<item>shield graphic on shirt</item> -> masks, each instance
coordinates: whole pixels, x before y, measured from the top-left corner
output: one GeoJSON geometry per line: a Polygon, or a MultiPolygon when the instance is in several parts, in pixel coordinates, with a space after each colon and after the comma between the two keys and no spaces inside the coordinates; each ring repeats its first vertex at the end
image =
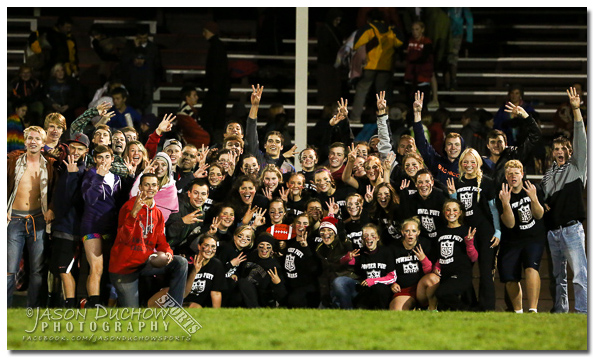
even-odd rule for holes
{"type": "Polygon", "coordinates": [[[525,224],[531,221],[532,217],[532,213],[530,207],[530,205],[524,205],[519,208],[520,219],[523,224],[525,224]]]}
{"type": "Polygon", "coordinates": [[[288,271],[294,271],[295,269],[295,256],[291,255],[287,255],[285,261],[285,269],[288,271]]]}
{"type": "Polygon", "coordinates": [[[465,205],[465,209],[467,210],[471,208],[473,195],[470,191],[469,193],[461,193],[460,197],[460,201],[465,205]]]}
{"type": "Polygon", "coordinates": [[[380,278],[381,271],[379,270],[370,270],[372,271],[368,271],[367,276],[368,279],[373,278],[380,278]]]}
{"type": "Polygon", "coordinates": [[[409,262],[411,263],[404,264],[403,267],[403,273],[407,274],[416,273],[418,272],[418,267],[417,263],[409,262]]]}
{"type": "Polygon", "coordinates": [[[444,241],[442,242],[441,243],[441,256],[444,258],[448,258],[452,256],[453,255],[454,247],[454,241],[444,241]]]}
{"type": "Polygon", "coordinates": [[[435,227],[433,217],[423,216],[421,218],[422,226],[429,232],[433,232],[435,231],[435,227]]]}
{"type": "Polygon", "coordinates": [[[199,294],[203,292],[205,288],[206,282],[205,280],[198,280],[193,282],[192,291],[197,294],[199,294]]]}

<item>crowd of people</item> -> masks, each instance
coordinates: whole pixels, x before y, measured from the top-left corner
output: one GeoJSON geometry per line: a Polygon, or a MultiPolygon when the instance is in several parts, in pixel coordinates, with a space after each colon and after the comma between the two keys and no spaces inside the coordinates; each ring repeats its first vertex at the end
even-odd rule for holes
{"type": "MultiPolygon", "coordinates": [[[[71,122],[58,111],[46,115],[43,128],[32,124],[23,130],[24,149],[8,153],[8,307],[16,289],[24,289],[23,278],[27,278],[27,306],[92,307],[98,304],[123,307],[156,307],[166,294],[184,307],[279,307],[458,310],[492,311],[496,309],[494,278],[496,263],[513,311],[523,313],[521,280],[524,275],[528,312],[537,312],[541,281],[539,273],[543,249],[549,244],[555,282],[554,311],[569,312],[565,264],[572,266],[576,312],[587,313],[587,265],[582,221],[587,218],[582,196],[586,181],[587,147],[580,95],[573,86],[567,91],[574,122],[572,141],[561,136],[552,143],[553,163],[539,185],[525,179],[525,166],[542,134],[531,114],[511,101],[503,109],[527,133],[517,146],[509,146],[509,136],[500,130],[489,131],[485,148],[470,146],[459,133],[451,132],[443,136],[443,148],[437,150],[425,135],[422,120],[425,93],[416,91],[412,105],[413,133],[394,137],[389,129],[389,109],[384,91],[376,93],[377,134],[367,141],[353,141],[347,101],[340,98],[319,147],[296,148],[285,134],[273,130],[259,138],[256,122],[264,87],[252,85],[251,106],[246,120],[228,120],[221,143],[201,127],[190,112],[167,115],[144,137],[125,121],[117,122],[111,104],[101,101],[71,122]],[[475,261],[479,269],[479,289],[476,293],[472,282],[475,261]]],[[[184,91],[186,102],[196,100],[196,90],[184,91]]]]}

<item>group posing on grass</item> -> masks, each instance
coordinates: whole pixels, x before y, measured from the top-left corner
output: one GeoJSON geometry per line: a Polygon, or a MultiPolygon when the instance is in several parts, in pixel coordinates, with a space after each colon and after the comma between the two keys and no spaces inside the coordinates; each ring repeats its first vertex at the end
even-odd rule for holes
{"type": "MultiPolygon", "coordinates": [[[[574,273],[575,311],[586,314],[587,291],[585,241],[582,222],[587,216],[581,199],[586,181],[586,134],[579,107],[580,99],[573,87],[567,90],[575,121],[573,141],[561,137],[553,141],[554,162],[539,185],[526,180],[523,164],[535,143],[533,134],[517,147],[508,147],[505,133],[494,129],[488,136],[489,158],[483,157],[455,132],[445,135],[443,153],[438,153],[426,139],[421,121],[423,93],[415,93],[413,135],[404,135],[393,142],[388,127],[388,111],[384,91],[377,94],[377,134],[368,142],[352,142],[346,100],[340,99],[326,135],[328,158],[319,157],[320,150],[310,145],[298,152],[295,146],[284,152],[290,140],[277,131],[267,133],[261,149],[256,123],[263,86],[253,86],[250,111],[246,123],[228,122],[222,142],[199,148],[165,136],[176,124],[176,116],[166,115],[145,145],[101,123],[84,133],[91,118],[101,116],[99,123],[110,122],[109,105],[102,103],[84,113],[73,122],[66,142],[51,151],[45,148],[46,130],[35,125],[24,129],[26,151],[12,151],[8,156],[8,303],[11,307],[23,250],[28,249],[29,279],[27,305],[33,307],[48,304],[48,294],[56,286],[62,298],[49,304],[67,307],[92,307],[98,304],[124,307],[155,306],[166,294],[185,307],[279,307],[458,310],[495,311],[494,275],[496,263],[513,311],[523,312],[521,282],[524,273],[528,310],[536,313],[540,289],[540,263],[547,239],[551,250],[556,287],[554,311],[567,313],[566,262],[574,273]],[[479,289],[476,293],[472,281],[475,262],[479,269],[479,289]],[[44,286],[47,270],[56,278],[44,286]],[[297,172],[292,163],[294,155],[302,166],[297,172]],[[51,241],[44,233],[51,222],[51,241]]],[[[508,103],[506,112],[519,120],[528,132],[540,134],[534,119],[521,107],[508,103]]],[[[65,117],[50,113],[44,125],[67,131],[65,117]]]]}

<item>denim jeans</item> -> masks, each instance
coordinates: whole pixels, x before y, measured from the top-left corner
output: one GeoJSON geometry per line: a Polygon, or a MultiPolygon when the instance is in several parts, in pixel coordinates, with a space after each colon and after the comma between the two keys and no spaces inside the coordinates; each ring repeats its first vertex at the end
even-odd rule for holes
{"type": "Polygon", "coordinates": [[[567,273],[566,268],[567,262],[569,263],[574,275],[573,282],[575,298],[575,310],[579,313],[587,313],[587,260],[585,250],[585,238],[583,226],[580,222],[571,226],[550,231],[548,231],[547,236],[551,252],[553,267],[553,273],[556,284],[556,295],[555,299],[554,312],[568,312],[569,308],[567,286],[567,273]]]}
{"type": "Polygon", "coordinates": [[[332,300],[334,304],[343,309],[353,309],[353,300],[357,295],[356,286],[357,288],[358,281],[350,277],[344,276],[335,278],[331,285],[330,291],[332,300]]]}
{"type": "Polygon", "coordinates": [[[42,285],[42,273],[44,257],[45,235],[46,224],[43,215],[39,215],[34,218],[28,217],[17,218],[13,217],[8,225],[7,232],[8,236],[7,241],[7,253],[8,257],[7,261],[8,271],[7,284],[8,291],[7,300],[7,306],[11,308],[13,295],[16,287],[16,276],[22,256],[24,247],[26,242],[28,248],[30,269],[27,302],[27,307],[37,307],[41,306],[40,290],[42,285]]]}
{"type": "Polygon", "coordinates": [[[188,270],[188,262],[184,257],[175,255],[171,263],[164,267],[160,268],[155,268],[148,263],[139,271],[128,274],[120,274],[109,272],[110,279],[115,288],[118,295],[118,303],[119,307],[139,307],[139,303],[138,280],[140,276],[149,276],[161,274],[166,274],[170,277],[169,286],[169,293],[173,298],[177,302],[182,306],[188,270]]]}

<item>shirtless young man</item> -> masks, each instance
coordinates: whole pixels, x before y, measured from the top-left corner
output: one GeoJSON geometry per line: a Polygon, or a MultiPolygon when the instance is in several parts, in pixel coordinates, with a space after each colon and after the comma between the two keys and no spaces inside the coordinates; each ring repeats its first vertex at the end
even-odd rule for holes
{"type": "Polygon", "coordinates": [[[41,305],[40,289],[42,284],[42,278],[41,273],[43,265],[45,232],[46,224],[53,220],[53,214],[48,207],[54,179],[53,158],[46,159],[41,153],[46,139],[46,133],[43,128],[36,126],[30,126],[24,132],[26,153],[14,152],[8,157],[8,210],[7,214],[8,224],[7,232],[8,276],[8,306],[12,306],[12,296],[16,286],[16,275],[26,242],[29,251],[30,277],[27,303],[27,307],[37,307],[41,305]]]}

